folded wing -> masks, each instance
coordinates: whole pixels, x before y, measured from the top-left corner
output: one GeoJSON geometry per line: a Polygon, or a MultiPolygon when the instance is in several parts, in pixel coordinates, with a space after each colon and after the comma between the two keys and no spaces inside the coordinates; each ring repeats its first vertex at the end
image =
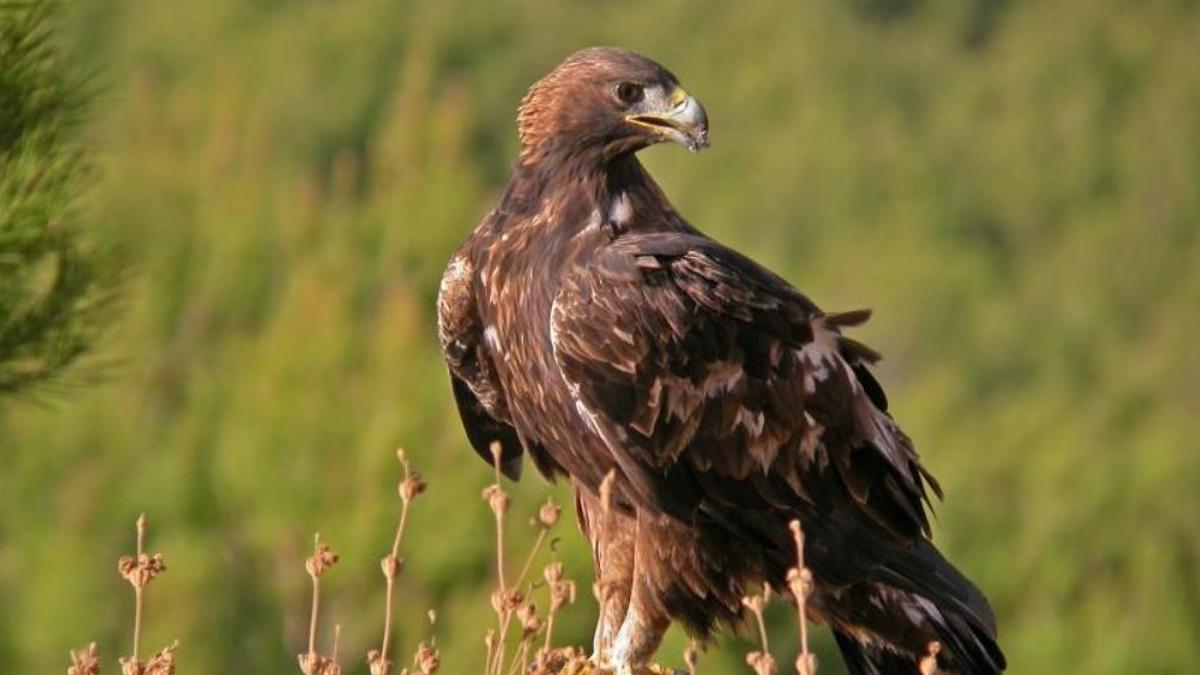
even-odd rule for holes
{"type": "Polygon", "coordinates": [[[886,399],[865,366],[879,356],[841,334],[841,328],[866,321],[869,313],[826,314],[777,276],[748,259],[697,234],[663,233],[625,236],[565,280],[553,307],[551,332],[556,361],[571,391],[583,421],[602,437],[641,499],[679,513],[707,504],[793,508],[802,506],[844,515],[849,512],[903,542],[928,532],[926,485],[939,489],[920,465],[911,444],[886,411],[886,399]]]}

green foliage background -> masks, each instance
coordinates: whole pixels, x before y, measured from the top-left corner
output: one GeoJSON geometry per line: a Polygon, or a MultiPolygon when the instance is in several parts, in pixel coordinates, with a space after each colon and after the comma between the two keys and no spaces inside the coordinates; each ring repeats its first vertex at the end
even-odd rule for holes
{"type": "MultiPolygon", "coordinates": [[[[103,180],[85,216],[135,262],[123,319],[100,352],[120,364],[108,381],[40,406],[8,402],[0,411],[0,672],[61,672],[68,649],[97,638],[110,659],[127,649],[132,595],[114,570],[117,556],[131,549],[134,517],[151,514],[151,548],[166,554],[169,570],[149,591],[148,644],[180,638],[184,672],[289,673],[303,644],[308,598],[302,559],[316,530],[344,556],[326,581],[326,624],[344,623],[343,651],[357,672],[382,623],[382,582],[376,562],[388,545],[396,508],[394,447],[404,445],[432,486],[415,510],[400,590],[403,650],[427,633],[424,610],[437,607],[445,673],[479,672],[491,574],[490,517],[478,494],[490,475],[464,443],[436,349],[432,308],[440,270],[449,253],[496,199],[515,151],[514,109],[525,88],[573,49],[596,43],[628,46],[664,61],[709,108],[715,148],[701,155],[657,147],[643,157],[681,210],[699,226],[782,272],[827,309],[874,306],[877,317],[857,335],[887,354],[881,373],[898,415],[947,489],[936,539],[993,597],[1013,673],[1181,673],[1200,661],[1200,348],[1200,4],[1193,1],[780,0],[776,2],[400,2],[81,0],[70,5],[67,45],[106,84],[87,135],[100,147],[103,180]]],[[[586,549],[568,518],[559,549],[584,590],[590,584],[586,549]]],[[[517,489],[517,538],[528,541],[524,520],[550,490],[531,474],[517,489]]],[[[740,672],[744,643],[726,640],[706,658],[706,672],[740,672]]],[[[586,643],[594,609],[587,599],[568,612],[563,637],[586,643]]],[[[780,658],[790,657],[792,624],[782,607],[771,616],[780,658]]],[[[822,673],[842,672],[824,635],[822,673]]],[[[673,635],[662,656],[677,663],[682,639],[673,635]]]]}

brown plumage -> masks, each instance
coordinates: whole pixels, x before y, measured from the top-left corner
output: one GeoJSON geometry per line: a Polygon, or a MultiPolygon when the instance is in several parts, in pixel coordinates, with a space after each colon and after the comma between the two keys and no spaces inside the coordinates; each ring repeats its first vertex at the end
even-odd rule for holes
{"type": "Polygon", "coordinates": [[[998,673],[1004,667],[990,607],[981,593],[930,544],[926,489],[941,492],[888,412],[884,393],[867,368],[879,355],[841,332],[868,319],[868,312],[827,314],[772,272],[701,234],[676,212],[636,158],[636,151],[666,139],[697,149],[707,146],[708,125],[703,109],[662,66],[625,50],[602,48],[577,52],[531,89],[517,116],[522,148],[503,198],[450,260],[439,297],[440,337],[466,432],[475,450],[487,459],[491,442],[500,441],[504,473],[516,480],[525,454],[546,477],[567,476],[575,486],[581,527],[591,541],[603,599],[595,646],[598,657],[623,673],[650,658],[671,620],[701,637],[740,620],[743,592],[765,579],[782,591],[792,552],[787,522],[798,517],[808,536],[807,559],[817,586],[808,608],[813,619],[831,624],[852,673],[912,673],[931,641],[941,642],[940,667],[966,674],[998,673]]]}

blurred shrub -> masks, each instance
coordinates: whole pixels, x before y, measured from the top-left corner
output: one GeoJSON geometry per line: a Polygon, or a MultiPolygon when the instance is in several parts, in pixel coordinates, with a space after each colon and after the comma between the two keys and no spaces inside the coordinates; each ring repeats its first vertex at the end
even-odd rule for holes
{"type": "MultiPolygon", "coordinates": [[[[338,612],[381,610],[373,573],[392,526],[391,449],[402,443],[431,480],[428,501],[412,517],[412,555],[396,596],[420,610],[397,629],[409,638],[425,634],[419,611],[436,606],[446,671],[480,672],[489,583],[489,520],[477,497],[490,472],[465,446],[435,347],[433,301],[442,263],[498,196],[515,150],[514,109],[526,87],[570,51],[588,44],[621,44],[663,60],[710,110],[715,148],[699,156],[658,147],[644,160],[693,223],[780,271],[830,310],[873,305],[877,316],[858,336],[887,354],[881,373],[896,412],[947,489],[937,540],[994,598],[1013,672],[1159,673],[1184,671],[1200,657],[1200,493],[1194,417],[1200,401],[1200,235],[1199,7],[1190,1],[1010,3],[988,17],[987,40],[969,39],[979,5],[926,0],[883,22],[838,2],[467,2],[187,2],[83,0],[73,8],[75,59],[105,72],[107,94],[89,133],[103,149],[103,182],[88,217],[138,262],[126,318],[103,352],[125,364],[115,380],[46,410],[10,405],[0,412],[4,490],[0,491],[0,671],[49,672],[84,638],[119,645],[128,601],[109,562],[130,545],[114,538],[142,510],[161,524],[172,576],[155,588],[148,644],[181,638],[181,657],[194,672],[291,673],[306,632],[307,580],[294,566],[317,530],[344,556],[324,616],[347,625],[345,653],[362,653],[376,638],[370,622],[342,620],[338,612]]],[[[555,630],[561,640],[587,644],[592,617],[585,601],[565,612],[555,630]]],[[[516,523],[531,518],[547,489],[532,475],[513,491],[516,523]]],[[[559,547],[572,578],[588,579],[588,553],[581,536],[565,533],[559,547]]],[[[741,642],[702,659],[703,672],[739,672],[747,646],[741,642]]],[[[773,646],[794,640],[787,610],[768,612],[773,646]]],[[[822,673],[837,673],[830,640],[821,637],[822,673]]],[[[666,659],[683,648],[677,634],[663,647],[666,659]]]]}

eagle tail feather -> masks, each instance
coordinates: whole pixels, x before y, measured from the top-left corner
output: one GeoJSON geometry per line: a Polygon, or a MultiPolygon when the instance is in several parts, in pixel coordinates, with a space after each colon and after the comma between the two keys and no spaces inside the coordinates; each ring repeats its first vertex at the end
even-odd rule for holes
{"type": "Polygon", "coordinates": [[[918,605],[908,609],[923,615],[927,627],[932,630],[941,646],[939,663],[951,663],[949,671],[962,675],[994,675],[1005,671],[1006,660],[997,642],[996,622],[992,608],[983,593],[950,563],[926,540],[921,540],[906,554],[891,561],[883,570],[893,579],[888,583],[922,599],[918,605]]]}
{"type": "Polygon", "coordinates": [[[928,631],[929,643],[913,643],[911,633],[899,644],[877,636],[862,642],[850,633],[834,629],[834,634],[850,675],[916,675],[922,662],[926,658],[936,658],[936,668],[933,672],[943,675],[998,675],[1006,669],[1005,659],[994,639],[986,630],[952,611],[944,611],[925,601],[904,602],[903,614],[911,617],[920,614],[921,632],[928,631]]]}
{"type": "Polygon", "coordinates": [[[915,669],[911,658],[907,658],[880,646],[861,643],[850,635],[834,629],[833,634],[850,675],[913,675],[915,669]]]}
{"type": "Polygon", "coordinates": [[[949,652],[951,666],[948,672],[964,675],[997,675],[1003,672],[1006,667],[1005,658],[994,638],[986,630],[957,614],[950,612],[942,612],[941,621],[936,623],[938,633],[943,651],[949,652]]]}
{"type": "Polygon", "coordinates": [[[939,607],[952,612],[977,625],[987,633],[994,637],[996,633],[996,619],[991,605],[982,591],[947,560],[928,540],[919,539],[914,546],[900,555],[894,557],[880,570],[889,578],[883,579],[888,583],[927,598],[939,607]]]}

